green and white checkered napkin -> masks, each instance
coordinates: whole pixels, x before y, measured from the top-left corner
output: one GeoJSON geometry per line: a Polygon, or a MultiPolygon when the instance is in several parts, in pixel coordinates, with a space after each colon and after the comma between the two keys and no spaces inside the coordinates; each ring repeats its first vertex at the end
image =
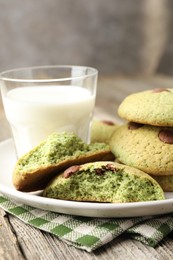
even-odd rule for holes
{"type": "Polygon", "coordinates": [[[107,243],[114,239],[118,236],[125,232],[129,234],[133,238],[153,247],[155,246],[165,237],[173,230],[173,213],[171,214],[154,217],[146,217],[124,218],[113,218],[115,219],[107,218],[100,218],[82,217],[60,214],[39,209],[35,208],[10,200],[6,197],[0,195],[0,207],[4,209],[4,210],[20,219],[24,222],[49,233],[53,234],[63,241],[76,247],[90,252],[107,243]]]}

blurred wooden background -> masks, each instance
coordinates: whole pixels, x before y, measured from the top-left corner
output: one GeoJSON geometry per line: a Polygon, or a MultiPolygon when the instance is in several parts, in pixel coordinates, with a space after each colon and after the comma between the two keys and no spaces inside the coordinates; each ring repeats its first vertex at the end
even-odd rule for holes
{"type": "Polygon", "coordinates": [[[32,0],[27,1],[19,0],[0,0],[0,71],[17,67],[35,65],[60,64],[70,64],[94,66],[98,69],[101,75],[127,75],[163,73],[173,75],[173,1],[169,0],[89,0],[42,0],[38,1],[32,0]]]}

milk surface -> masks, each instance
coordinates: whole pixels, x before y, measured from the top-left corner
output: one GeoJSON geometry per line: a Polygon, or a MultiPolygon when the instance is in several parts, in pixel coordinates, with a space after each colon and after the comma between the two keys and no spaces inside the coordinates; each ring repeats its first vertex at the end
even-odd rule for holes
{"type": "Polygon", "coordinates": [[[83,141],[88,142],[89,140],[89,125],[91,120],[95,102],[95,97],[86,89],[76,86],[34,86],[32,87],[23,87],[14,89],[8,92],[6,97],[4,99],[6,116],[12,128],[14,138],[18,156],[19,157],[31,149],[53,132],[58,131],[70,131],[76,133],[83,141]]]}

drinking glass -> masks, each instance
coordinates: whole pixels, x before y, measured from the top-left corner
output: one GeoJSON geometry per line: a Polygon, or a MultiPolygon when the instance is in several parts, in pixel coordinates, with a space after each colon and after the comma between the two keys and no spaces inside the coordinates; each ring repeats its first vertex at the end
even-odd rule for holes
{"type": "Polygon", "coordinates": [[[58,66],[41,66],[15,69],[3,72],[0,75],[0,84],[3,103],[5,114],[11,128],[17,154],[17,157],[20,157],[38,144],[50,134],[54,132],[73,132],[85,142],[90,143],[90,127],[94,110],[97,87],[97,81],[98,71],[94,68],[82,66],[58,66]]]}

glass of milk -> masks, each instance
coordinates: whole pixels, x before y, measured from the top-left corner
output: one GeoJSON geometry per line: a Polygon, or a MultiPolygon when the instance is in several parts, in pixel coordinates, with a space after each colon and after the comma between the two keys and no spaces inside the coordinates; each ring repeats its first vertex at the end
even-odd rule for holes
{"type": "Polygon", "coordinates": [[[88,144],[90,141],[90,126],[94,110],[97,86],[97,78],[98,72],[95,68],[80,66],[40,66],[38,67],[33,67],[17,69],[7,71],[0,73],[0,84],[3,103],[6,116],[12,130],[12,133],[18,158],[37,145],[50,134],[56,131],[60,132],[64,131],[73,132],[88,144]]]}

